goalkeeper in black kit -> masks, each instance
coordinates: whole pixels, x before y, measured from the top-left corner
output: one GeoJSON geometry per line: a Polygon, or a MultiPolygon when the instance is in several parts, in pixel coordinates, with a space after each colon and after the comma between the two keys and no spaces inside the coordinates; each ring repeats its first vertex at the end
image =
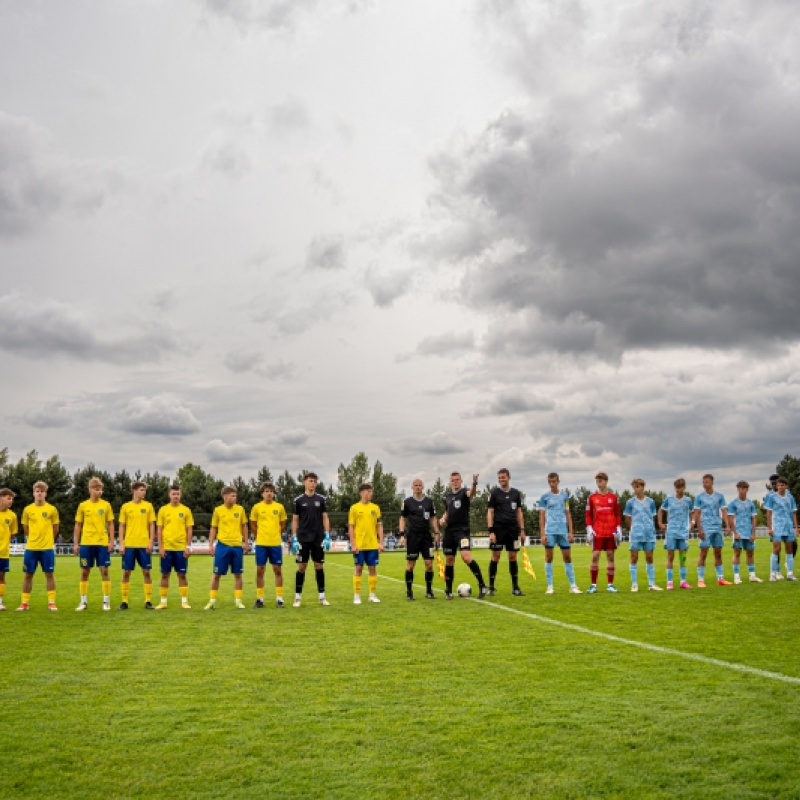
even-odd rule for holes
{"type": "Polygon", "coordinates": [[[399,526],[400,534],[406,536],[407,561],[405,579],[408,600],[414,601],[413,589],[414,567],[421,554],[425,564],[426,599],[436,599],[432,589],[434,548],[438,549],[440,536],[437,518],[432,499],[423,494],[424,486],[420,479],[415,479],[412,484],[412,495],[404,500],[399,526]],[[435,545],[432,532],[435,534],[435,545]]]}

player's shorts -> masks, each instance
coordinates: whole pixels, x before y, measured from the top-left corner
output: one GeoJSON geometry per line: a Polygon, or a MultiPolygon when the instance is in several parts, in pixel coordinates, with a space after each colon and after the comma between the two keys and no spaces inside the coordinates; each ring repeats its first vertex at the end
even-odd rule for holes
{"type": "Polygon", "coordinates": [[[677,537],[670,535],[668,531],[665,539],[664,550],[676,550],[683,551],[688,550],[689,546],[687,538],[683,537],[677,537]]]}
{"type": "Polygon", "coordinates": [[[79,550],[79,555],[80,565],[82,568],[103,567],[109,567],[111,559],[107,545],[80,545],[79,550]]]}
{"type": "Polygon", "coordinates": [[[377,566],[379,562],[379,550],[375,549],[369,550],[359,550],[359,552],[353,554],[354,562],[358,566],[362,566],[365,564],[369,567],[377,566]]]}
{"type": "Polygon", "coordinates": [[[276,566],[281,566],[283,559],[283,550],[282,546],[272,546],[256,545],[255,549],[256,565],[260,567],[269,564],[276,566]]]}
{"type": "Polygon", "coordinates": [[[787,530],[779,531],[775,531],[773,537],[773,541],[793,542],[797,540],[794,532],[792,529],[787,530]]]}
{"type": "Polygon", "coordinates": [[[406,548],[407,552],[406,557],[408,561],[416,561],[420,555],[426,560],[434,559],[433,539],[430,532],[417,534],[411,533],[408,534],[406,548]]]}
{"type": "Polygon", "coordinates": [[[442,542],[442,548],[445,555],[454,555],[460,551],[471,550],[471,542],[468,530],[451,530],[447,529],[442,542]]]}
{"type": "Polygon", "coordinates": [[[722,531],[716,531],[712,532],[706,532],[705,539],[699,539],[699,545],[701,549],[715,548],[724,546],[724,539],[722,531]]]}
{"type": "Polygon", "coordinates": [[[0,573],[5,573],[10,571],[10,558],[0,558],[0,573]]]}
{"type": "Polygon", "coordinates": [[[126,548],[125,552],[122,557],[122,568],[126,571],[134,571],[137,562],[141,569],[149,571],[152,567],[151,558],[151,554],[147,552],[147,548],[140,547],[134,548],[126,548]]]}
{"type": "Polygon", "coordinates": [[[169,575],[173,569],[178,574],[186,574],[188,567],[188,560],[183,550],[175,551],[166,550],[164,555],[160,560],[160,567],[162,575],[169,575]]]}
{"type": "Polygon", "coordinates": [[[519,551],[521,546],[519,530],[517,527],[509,527],[495,526],[495,542],[489,545],[490,550],[495,551],[500,551],[505,550],[511,552],[519,551]]]}
{"type": "Polygon", "coordinates": [[[213,571],[215,575],[226,575],[229,569],[235,575],[242,573],[244,559],[243,546],[231,546],[216,541],[214,557],[214,566],[213,571]]]}
{"type": "Polygon", "coordinates": [[[55,567],[55,549],[37,550],[30,550],[26,549],[24,554],[23,565],[23,571],[28,574],[32,574],[36,572],[37,566],[41,567],[42,571],[46,573],[53,572],[55,567]]]}
{"type": "Polygon", "coordinates": [[[562,549],[570,549],[571,547],[567,534],[551,534],[547,533],[543,544],[548,550],[557,546],[562,549]]]}
{"type": "Polygon", "coordinates": [[[314,563],[318,563],[323,564],[325,560],[325,552],[322,541],[300,543],[300,549],[296,556],[296,563],[308,563],[310,559],[314,563]]]}
{"type": "Polygon", "coordinates": [[[743,537],[738,540],[734,538],[732,544],[733,548],[738,549],[743,549],[747,551],[755,551],[755,541],[751,541],[749,537],[743,537]]]}
{"type": "Polygon", "coordinates": [[[655,547],[655,541],[653,540],[646,541],[644,540],[635,539],[630,541],[629,549],[632,551],[654,551],[655,547]]]}
{"type": "Polygon", "coordinates": [[[614,551],[618,547],[616,539],[613,535],[609,536],[598,536],[596,533],[592,541],[592,551],[614,551]]]}

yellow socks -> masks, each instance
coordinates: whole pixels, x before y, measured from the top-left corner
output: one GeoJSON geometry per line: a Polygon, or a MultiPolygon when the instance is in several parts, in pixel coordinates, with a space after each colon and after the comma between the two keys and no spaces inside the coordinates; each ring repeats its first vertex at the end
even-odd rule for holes
{"type": "Polygon", "coordinates": [[[243,590],[235,590],[234,592],[234,596],[236,600],[241,600],[243,595],[243,590]]]}
{"type": "Polygon", "coordinates": [[[127,604],[129,600],[130,584],[124,581],[121,585],[121,592],[122,602],[127,604]]]}
{"type": "Polygon", "coordinates": [[[283,598],[283,586],[278,586],[280,587],[276,587],[276,598],[283,598]]]}
{"type": "Polygon", "coordinates": [[[358,595],[361,591],[362,577],[360,576],[353,576],[353,582],[354,594],[358,595]]]}
{"type": "Polygon", "coordinates": [[[88,581],[79,581],[79,589],[81,600],[81,602],[86,602],[88,593],[88,581]]]}
{"type": "Polygon", "coordinates": [[[110,598],[111,581],[102,581],[102,590],[104,598],[110,598]]]}
{"type": "Polygon", "coordinates": [[[144,583],[144,591],[146,602],[151,602],[152,596],[152,583],[144,583]]]}
{"type": "Polygon", "coordinates": [[[56,591],[52,590],[47,592],[48,604],[55,604],[56,595],[56,591]]]}
{"type": "Polygon", "coordinates": [[[265,591],[263,587],[257,587],[256,590],[256,595],[258,599],[262,599],[262,601],[264,597],[265,591]]]}
{"type": "Polygon", "coordinates": [[[30,593],[22,593],[21,598],[21,603],[25,605],[29,604],[30,598],[30,593]]]}
{"type": "Polygon", "coordinates": [[[377,582],[377,576],[369,575],[368,579],[370,594],[375,594],[376,590],[377,582]]]}
{"type": "Polygon", "coordinates": [[[180,586],[179,589],[180,596],[182,599],[182,601],[186,601],[188,598],[188,586],[180,586]]]}

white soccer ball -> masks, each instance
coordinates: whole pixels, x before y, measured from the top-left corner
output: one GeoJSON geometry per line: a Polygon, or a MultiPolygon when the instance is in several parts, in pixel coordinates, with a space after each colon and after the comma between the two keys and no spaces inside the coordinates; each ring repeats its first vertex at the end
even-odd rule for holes
{"type": "Polygon", "coordinates": [[[467,597],[471,596],[472,592],[472,588],[470,584],[466,583],[463,583],[457,586],[457,594],[461,597],[467,597]]]}

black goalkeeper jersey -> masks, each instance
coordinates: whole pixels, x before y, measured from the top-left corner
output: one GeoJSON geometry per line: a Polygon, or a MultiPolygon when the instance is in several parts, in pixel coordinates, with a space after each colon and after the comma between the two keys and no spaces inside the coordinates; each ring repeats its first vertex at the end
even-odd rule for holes
{"type": "Polygon", "coordinates": [[[327,510],[325,497],[317,493],[310,496],[304,493],[296,498],[294,502],[294,514],[298,516],[297,538],[300,543],[310,543],[323,539],[324,531],[322,517],[327,510]]]}
{"type": "Polygon", "coordinates": [[[424,496],[419,500],[412,496],[405,499],[403,505],[400,515],[408,520],[408,532],[415,534],[428,534],[430,531],[431,521],[435,516],[435,510],[432,498],[424,496]]]}

